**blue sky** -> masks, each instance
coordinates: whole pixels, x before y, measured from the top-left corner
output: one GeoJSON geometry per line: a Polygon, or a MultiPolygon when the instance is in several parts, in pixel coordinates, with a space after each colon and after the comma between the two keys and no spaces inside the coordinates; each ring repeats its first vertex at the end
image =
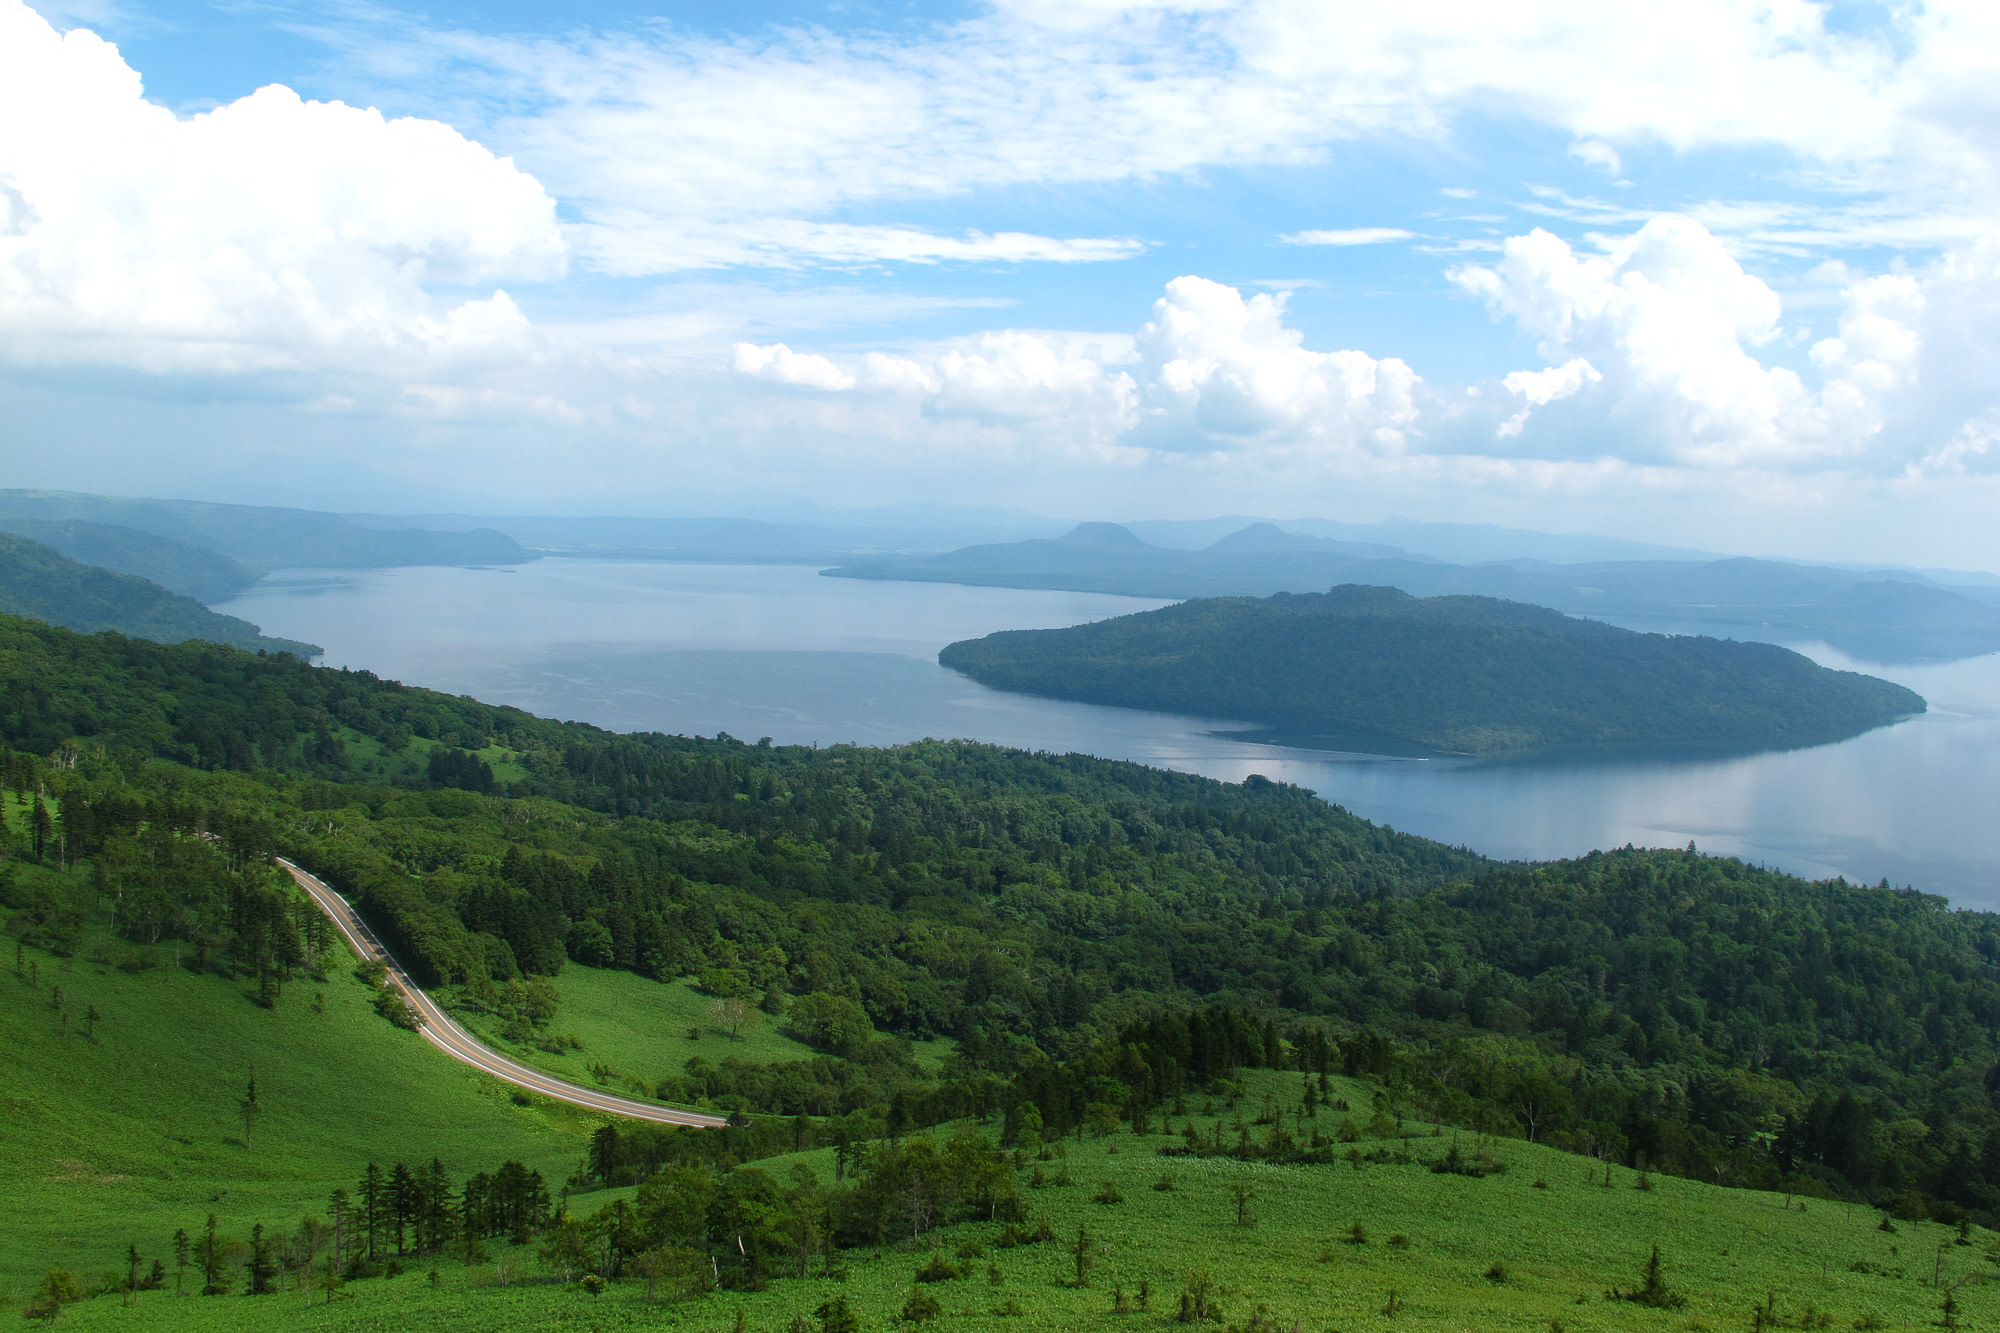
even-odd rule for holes
{"type": "Polygon", "coordinates": [[[0,0],[0,446],[10,483],[371,509],[668,513],[782,503],[1004,505],[1075,517],[1189,517],[1226,511],[1366,520],[1392,513],[1625,535],[1740,552],[1994,568],[2000,402],[1987,369],[2000,345],[2000,21],[1976,4],[1421,2],[1396,8],[1302,0],[701,5],[320,4],[0,0]]]}

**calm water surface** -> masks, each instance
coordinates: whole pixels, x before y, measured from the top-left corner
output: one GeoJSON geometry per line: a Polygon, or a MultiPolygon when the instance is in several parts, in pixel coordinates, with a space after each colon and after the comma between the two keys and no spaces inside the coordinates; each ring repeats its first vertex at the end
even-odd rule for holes
{"type": "Polygon", "coordinates": [[[549,559],[510,569],[405,568],[363,571],[280,571],[219,610],[257,622],[268,633],[324,644],[327,663],[606,727],[824,744],[956,737],[1133,760],[1238,782],[1252,771],[1306,786],[1372,820],[1502,857],[1550,858],[1618,845],[1696,845],[1808,875],[1913,884],[1968,906],[2000,906],[2000,655],[1931,667],[1881,667],[1849,661],[1822,644],[1791,644],[1827,665],[1866,670],[1910,686],[1931,701],[1929,714],[1836,745],[1728,759],[1646,756],[1501,762],[1395,758],[1251,744],[1219,734],[1248,724],[1036,699],[993,691],[937,666],[934,655],[945,643],[1002,629],[1062,626],[1164,605],[1158,600],[1087,594],[829,579],[803,567],[681,565],[549,559]]]}

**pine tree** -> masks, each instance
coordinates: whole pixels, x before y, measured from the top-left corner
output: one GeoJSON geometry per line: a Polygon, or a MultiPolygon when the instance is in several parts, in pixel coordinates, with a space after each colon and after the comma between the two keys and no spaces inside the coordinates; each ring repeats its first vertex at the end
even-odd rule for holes
{"type": "Polygon", "coordinates": [[[210,1296],[226,1294],[229,1284],[225,1276],[226,1242],[218,1236],[216,1214],[210,1213],[207,1218],[205,1232],[200,1248],[200,1257],[204,1279],[202,1294],[210,1296]]]}
{"type": "Polygon", "coordinates": [[[363,1247],[368,1261],[373,1262],[378,1256],[387,1200],[383,1174],[379,1165],[370,1162],[360,1185],[360,1220],[364,1237],[363,1247]]]}
{"type": "Polygon", "coordinates": [[[352,1209],[347,1191],[343,1188],[336,1188],[329,1200],[328,1214],[332,1225],[332,1248],[330,1261],[335,1271],[344,1266],[346,1243],[352,1215],[352,1209]]]}
{"type": "Polygon", "coordinates": [[[184,1296],[184,1274],[188,1263],[190,1244],[185,1228],[176,1230],[173,1239],[173,1251],[176,1263],[175,1286],[176,1296],[184,1296]]]}
{"type": "Polygon", "coordinates": [[[1096,1262],[1096,1244],[1089,1234],[1086,1226],[1080,1224],[1077,1237],[1071,1249],[1075,1267],[1075,1285],[1080,1288],[1088,1285],[1089,1272],[1096,1262]]]}
{"type": "Polygon", "coordinates": [[[128,1270],[122,1304],[127,1306],[131,1304],[133,1292],[138,1288],[140,1280],[139,1273],[141,1258],[135,1243],[128,1244],[128,1270]]]}
{"type": "Polygon", "coordinates": [[[34,797],[30,818],[30,831],[32,840],[34,857],[37,865],[44,862],[46,848],[53,826],[51,817],[40,795],[34,797]]]}
{"type": "Polygon", "coordinates": [[[264,1229],[261,1222],[253,1225],[249,1269],[250,1287],[248,1295],[270,1294],[273,1290],[273,1268],[271,1260],[271,1244],[264,1239],[264,1229]]]}
{"type": "Polygon", "coordinates": [[[245,1136],[244,1141],[246,1148],[250,1147],[260,1107],[253,1065],[250,1074],[246,1094],[240,1104],[245,1126],[245,1136]]]}
{"type": "Polygon", "coordinates": [[[101,1016],[93,1004],[87,1007],[86,1020],[87,1039],[94,1041],[94,1028],[96,1023],[101,1020],[101,1016]]]}

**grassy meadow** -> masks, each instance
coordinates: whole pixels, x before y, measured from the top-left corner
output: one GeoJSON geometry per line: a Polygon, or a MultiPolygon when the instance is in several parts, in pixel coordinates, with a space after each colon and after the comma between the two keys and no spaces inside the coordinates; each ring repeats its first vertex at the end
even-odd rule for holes
{"type": "MultiPolygon", "coordinates": [[[[505,1040],[488,1014],[462,1004],[453,1006],[454,1016],[488,1043],[529,1064],[575,1082],[641,1093],[666,1075],[681,1073],[689,1059],[699,1057],[720,1065],[726,1058],[761,1064],[816,1058],[817,1052],[782,1031],[782,1020],[760,1012],[734,1035],[716,1025],[710,1011],[716,1000],[685,979],[662,983],[632,972],[569,962],[553,980],[562,1002],[548,1029],[580,1044],[560,1051],[505,1040]]],[[[908,1044],[917,1063],[931,1069],[940,1065],[952,1047],[948,1038],[908,1044]]]]}
{"type": "MultiPolygon", "coordinates": [[[[9,940],[0,975],[0,1174],[7,1182],[7,1205],[0,1208],[0,1292],[20,1296],[52,1265],[94,1275],[115,1266],[129,1242],[160,1256],[177,1227],[194,1234],[212,1210],[230,1234],[243,1235],[254,1221],[287,1228],[306,1212],[322,1212],[331,1188],[352,1185],[368,1161],[442,1159],[457,1179],[512,1157],[543,1171],[554,1190],[572,1172],[598,1121],[551,1102],[517,1100],[506,1087],[445,1058],[419,1036],[380,1019],[344,953],[320,983],[300,976],[268,1010],[255,1003],[255,983],[175,968],[167,947],[161,965],[134,972],[118,966],[135,952],[121,945],[63,958],[9,940]],[[247,1144],[241,1105],[254,1069],[260,1107],[247,1144]]],[[[22,866],[22,880],[55,872],[22,866]]]]}
{"type": "MultiPolygon", "coordinates": [[[[1995,1271],[1991,1235],[1905,1221],[1885,1232],[1871,1209],[1710,1186],[1614,1168],[1609,1186],[1601,1163],[1517,1141],[1458,1139],[1468,1156],[1483,1146],[1507,1170],[1479,1178],[1430,1171],[1453,1138],[1410,1123],[1395,1137],[1362,1137],[1360,1165],[1272,1166],[1225,1159],[1158,1156],[1180,1136],[1121,1134],[1068,1141],[1020,1170],[1031,1218],[1049,1220],[1055,1240],[1001,1249],[998,1224],[962,1223],[876,1249],[847,1252],[845,1279],[779,1279],[759,1293],[720,1292],[682,1303],[647,1300],[642,1283],[617,1283],[599,1296],[548,1278],[529,1249],[495,1245],[491,1260],[469,1269],[446,1259],[396,1278],[351,1283],[333,1305],[309,1303],[305,1294],[201,1299],[141,1292],[130,1309],[108,1296],[73,1307],[62,1317],[73,1328],[420,1330],[673,1328],[784,1333],[834,1295],[846,1295],[867,1330],[895,1326],[919,1267],[940,1254],[966,1276],[923,1286],[942,1308],[929,1327],[1000,1332],[1167,1327],[1194,1273],[1213,1280],[1221,1328],[1285,1330],[1658,1330],[1816,1327],[1913,1329],[1939,1326],[1945,1290],[1954,1291],[1960,1327],[1992,1327],[2000,1301],[1980,1280],[1995,1271]],[[1608,1295],[1639,1287],[1650,1248],[1658,1244],[1673,1305],[1656,1309],[1608,1295]],[[1090,1236],[1087,1285],[1076,1283],[1078,1229],[1090,1236]]],[[[1270,1093],[1291,1104],[1298,1075],[1252,1074],[1244,1102],[1195,1118],[1206,1134],[1220,1118],[1227,1134],[1270,1093]]],[[[758,1163],[781,1177],[800,1165],[831,1177],[828,1153],[758,1163]]],[[[1368,1090],[1345,1082],[1338,1089],[1364,1124],[1368,1090]]],[[[605,1192],[575,1199],[580,1214],[615,1196],[605,1192]]],[[[1347,1117],[1322,1109],[1328,1129],[1347,1117]]]]}

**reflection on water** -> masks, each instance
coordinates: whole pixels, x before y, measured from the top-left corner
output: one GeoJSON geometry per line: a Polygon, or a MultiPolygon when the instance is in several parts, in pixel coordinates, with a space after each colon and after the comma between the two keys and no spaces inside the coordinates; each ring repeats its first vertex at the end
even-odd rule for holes
{"type": "Polygon", "coordinates": [[[826,579],[800,567],[729,567],[550,559],[508,570],[283,571],[218,610],[254,621],[270,633],[326,644],[327,662],[609,728],[773,738],[782,743],[893,743],[925,736],[966,737],[1035,749],[1090,752],[1238,781],[1253,772],[1304,785],[1373,820],[1501,857],[1543,858],[1626,844],[1698,846],[1807,874],[1909,883],[1971,906],[2000,906],[2000,655],[1938,665],[1881,668],[1851,660],[1823,644],[1792,645],[1830,666],[1867,671],[1907,684],[1930,700],[1929,713],[1834,745],[1745,756],[1644,755],[1544,756],[1525,761],[1438,760],[1257,743],[1243,721],[1190,718],[998,693],[937,666],[934,654],[946,643],[1006,628],[1056,627],[1163,605],[1155,600],[1057,592],[826,579]]]}

